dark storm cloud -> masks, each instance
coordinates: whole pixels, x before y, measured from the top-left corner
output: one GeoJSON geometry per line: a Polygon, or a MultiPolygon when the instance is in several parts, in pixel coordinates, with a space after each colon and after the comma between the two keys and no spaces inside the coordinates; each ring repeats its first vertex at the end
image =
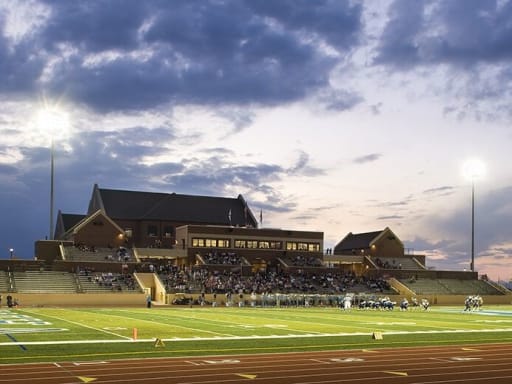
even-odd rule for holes
{"type": "Polygon", "coordinates": [[[106,1],[100,0],[74,1],[44,0],[42,1],[51,7],[51,15],[50,20],[41,38],[44,45],[50,50],[56,49],[58,43],[67,42],[87,52],[99,52],[111,49],[131,50],[137,47],[138,28],[141,26],[148,14],[144,1],[134,0],[110,0],[106,1]]]}
{"type": "MultiPolygon", "coordinates": [[[[2,35],[0,30],[0,72],[1,76],[0,87],[0,93],[10,93],[14,94],[26,92],[31,92],[36,88],[35,84],[42,72],[44,63],[43,60],[33,53],[33,49],[26,43],[22,43],[17,45],[16,49],[12,49],[6,37],[2,35]]],[[[0,26],[4,25],[5,21],[1,14],[0,17],[0,26]]]]}
{"type": "Polygon", "coordinates": [[[465,66],[472,66],[479,63],[491,63],[510,59],[512,55],[512,26],[510,22],[512,15],[512,2],[488,0],[442,1],[419,1],[397,0],[392,5],[388,14],[389,18],[381,38],[376,63],[392,64],[397,67],[406,67],[418,64],[432,64],[447,63],[465,66]]]}
{"type": "Polygon", "coordinates": [[[459,120],[471,117],[479,121],[485,120],[508,119],[512,116],[509,106],[512,95],[510,84],[512,77],[508,62],[512,56],[512,2],[495,0],[433,1],[419,0],[415,1],[397,0],[390,5],[388,12],[388,20],[379,39],[373,62],[378,65],[385,65],[394,75],[399,71],[422,70],[426,67],[441,69],[445,78],[444,92],[454,98],[443,112],[452,114],[459,120]]]}
{"type": "MultiPolygon", "coordinates": [[[[0,164],[0,177],[9,175],[13,175],[17,174],[17,168],[11,165],[4,164],[0,164]]],[[[2,153],[2,151],[0,151],[0,156],[2,153]]]]}
{"type": "MultiPolygon", "coordinates": [[[[30,39],[34,47],[41,47],[42,51],[34,56],[41,58],[53,55],[62,58],[63,47],[73,48],[73,52],[53,65],[51,77],[43,86],[52,94],[62,95],[101,111],[142,109],[166,103],[221,104],[247,105],[252,104],[271,105],[299,100],[314,92],[329,88],[329,74],[338,61],[322,47],[322,43],[341,54],[347,54],[357,45],[362,29],[362,7],[347,0],[325,1],[246,1],[139,1],[133,0],[95,1],[83,2],[45,1],[52,9],[46,24],[30,39]],[[102,60],[90,55],[102,54],[102,60]]],[[[331,103],[330,108],[346,109],[358,101],[358,97],[351,92],[346,92],[331,103]]],[[[17,62],[7,59],[12,73],[17,62]]],[[[34,81],[34,76],[29,76],[27,82],[34,81]]],[[[40,72],[40,65],[35,68],[40,72]]]]}
{"type": "Polygon", "coordinates": [[[261,15],[273,18],[292,30],[304,31],[305,33],[318,35],[325,39],[328,44],[341,50],[343,50],[356,43],[359,38],[358,32],[361,26],[360,15],[362,11],[362,5],[348,1],[328,0],[315,1],[313,8],[311,0],[284,0],[278,1],[256,0],[245,0],[247,6],[261,15]]]}

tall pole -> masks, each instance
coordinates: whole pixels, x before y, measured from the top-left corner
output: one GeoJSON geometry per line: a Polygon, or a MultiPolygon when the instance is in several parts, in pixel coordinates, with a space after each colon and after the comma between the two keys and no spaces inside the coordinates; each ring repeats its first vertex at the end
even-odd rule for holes
{"type": "Polygon", "coordinates": [[[474,258],[474,225],[474,194],[475,196],[474,189],[474,179],[472,179],[472,190],[471,217],[471,264],[470,268],[473,273],[475,271],[474,258]]]}
{"type": "Polygon", "coordinates": [[[53,216],[54,208],[54,141],[52,137],[51,142],[51,162],[50,167],[51,165],[50,186],[50,205],[49,236],[49,240],[53,240],[54,238],[54,233],[53,235],[54,227],[53,220],[54,220],[53,216]]]}

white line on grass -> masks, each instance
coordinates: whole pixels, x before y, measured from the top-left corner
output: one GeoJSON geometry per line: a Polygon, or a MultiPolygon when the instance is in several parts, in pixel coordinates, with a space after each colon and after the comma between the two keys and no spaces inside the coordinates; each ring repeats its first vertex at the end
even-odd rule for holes
{"type": "MultiPolygon", "coordinates": [[[[206,333],[217,335],[229,337],[236,337],[235,335],[210,331],[202,329],[193,328],[175,324],[168,324],[156,321],[149,320],[122,316],[113,314],[109,314],[109,316],[115,316],[123,319],[138,320],[136,321],[148,322],[154,324],[162,325],[167,326],[173,327],[180,328],[193,331],[197,333],[197,332],[201,332],[206,333]]],[[[120,312],[124,312],[126,310],[119,310],[120,312]]],[[[165,319],[167,320],[171,320],[172,318],[171,319],[167,318],[165,319]]]]}
{"type": "MultiPolygon", "coordinates": [[[[76,325],[86,328],[112,335],[125,339],[130,340],[133,338],[125,336],[109,331],[103,329],[97,328],[90,326],[77,322],[55,316],[49,315],[45,313],[44,316],[45,316],[76,325]]],[[[33,312],[25,310],[23,311],[33,314],[35,313],[33,312]]]]}
{"type": "MultiPolygon", "coordinates": [[[[142,342],[155,342],[155,338],[150,339],[108,340],[81,340],[59,341],[14,342],[1,342],[0,346],[9,345],[41,345],[74,344],[114,343],[124,343],[129,342],[133,343],[142,342]]],[[[402,331],[382,332],[382,335],[426,334],[441,334],[464,333],[475,333],[512,332],[512,328],[506,328],[504,329],[465,330],[461,329],[455,331],[451,330],[439,331],[434,330],[426,331],[402,331]]],[[[358,332],[356,333],[329,333],[317,335],[310,334],[306,335],[282,335],[260,336],[256,339],[290,339],[295,338],[299,339],[304,338],[333,337],[369,336],[373,334],[372,332],[358,332]]],[[[200,337],[182,338],[163,338],[159,340],[171,342],[174,341],[187,342],[192,341],[196,342],[199,341],[254,340],[254,336],[233,336],[231,337],[208,337],[204,338],[200,337]]]]}

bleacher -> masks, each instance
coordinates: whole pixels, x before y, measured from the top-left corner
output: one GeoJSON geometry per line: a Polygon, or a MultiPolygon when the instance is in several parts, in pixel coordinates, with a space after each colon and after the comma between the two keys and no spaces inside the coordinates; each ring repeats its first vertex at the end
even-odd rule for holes
{"type": "Polygon", "coordinates": [[[65,272],[40,270],[42,271],[32,271],[28,270],[23,272],[14,272],[14,276],[15,290],[20,293],[73,293],[77,292],[77,285],[73,274],[65,272]]]}
{"type": "Polygon", "coordinates": [[[403,284],[412,291],[419,295],[429,295],[433,294],[446,295],[451,294],[448,288],[440,283],[437,279],[433,279],[421,278],[419,279],[404,279],[398,280],[403,284]]]}
{"type": "Polygon", "coordinates": [[[117,251],[118,250],[106,247],[105,248],[99,247],[93,249],[95,250],[85,250],[72,246],[64,247],[64,258],[69,261],[90,261],[97,262],[114,261],[118,262],[125,261],[130,261],[134,259],[129,250],[126,259],[117,254],[117,251]]]}
{"type": "Polygon", "coordinates": [[[124,292],[141,293],[141,288],[136,281],[131,275],[129,280],[124,276],[120,274],[115,274],[108,282],[102,279],[102,274],[98,273],[86,274],[81,273],[78,277],[82,293],[101,293],[124,292]]]}
{"type": "Polygon", "coordinates": [[[470,280],[448,279],[438,279],[440,283],[446,287],[449,290],[451,294],[468,294],[473,295],[477,294],[482,295],[498,295],[503,293],[487,282],[482,280],[470,280]]]}
{"type": "Polygon", "coordinates": [[[414,258],[410,257],[390,258],[382,257],[378,257],[373,260],[377,267],[385,269],[396,269],[411,270],[426,269],[422,265],[417,262],[414,258]]]}
{"type": "Polygon", "coordinates": [[[436,294],[439,295],[473,295],[477,294],[482,295],[499,295],[504,293],[485,281],[479,280],[445,279],[433,279],[422,278],[418,279],[404,279],[399,281],[418,295],[436,294]]]}
{"type": "Polygon", "coordinates": [[[8,292],[10,287],[8,273],[4,271],[0,271],[0,292],[8,292]]]}

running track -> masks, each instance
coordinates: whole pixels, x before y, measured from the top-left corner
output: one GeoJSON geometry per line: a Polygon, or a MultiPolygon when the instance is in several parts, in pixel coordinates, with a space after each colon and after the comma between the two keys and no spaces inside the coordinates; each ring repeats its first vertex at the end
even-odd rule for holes
{"type": "Polygon", "coordinates": [[[305,384],[340,383],[407,384],[462,383],[512,383],[512,343],[453,346],[331,351],[301,353],[211,356],[203,357],[117,360],[83,362],[61,362],[38,364],[0,365],[0,383],[33,384],[125,383],[130,384],[205,384],[209,383],[286,384],[298,383],[305,384]]]}

